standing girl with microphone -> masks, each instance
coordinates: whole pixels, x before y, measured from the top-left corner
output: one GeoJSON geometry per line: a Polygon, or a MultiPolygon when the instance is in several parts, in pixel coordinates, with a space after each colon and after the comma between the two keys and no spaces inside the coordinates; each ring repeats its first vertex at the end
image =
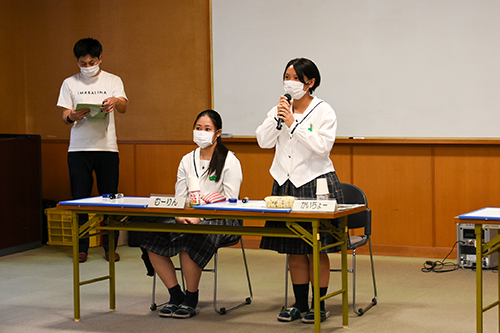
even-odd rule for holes
{"type": "MultiPolygon", "coordinates": [[[[331,199],[336,199],[338,203],[343,203],[343,194],[332,162],[329,157],[336,137],[337,119],[334,110],[325,101],[311,95],[319,85],[321,80],[318,68],[310,59],[298,58],[288,62],[283,75],[284,89],[291,97],[291,102],[286,94],[280,98],[278,104],[269,111],[266,119],[256,130],[257,141],[261,148],[275,148],[275,155],[270,171],[274,179],[272,196],[291,196],[303,198],[316,198],[316,184],[318,178],[326,178],[331,199]],[[285,124],[281,129],[277,126],[281,121],[285,124]]],[[[312,247],[301,239],[297,238],[263,237],[259,247],[289,254],[289,267],[296,302],[290,307],[281,311],[276,318],[280,321],[291,321],[301,318],[304,323],[314,323],[314,311],[309,306],[309,290],[313,280],[313,264],[312,247]]],[[[327,253],[339,250],[330,247],[320,253],[320,296],[326,295],[330,274],[330,265],[327,253]]],[[[322,246],[334,243],[332,235],[322,232],[321,237],[322,246]]],[[[286,227],[283,222],[267,221],[265,227],[286,227]]],[[[322,300],[321,305],[321,321],[325,320],[329,315],[322,300]]],[[[305,228],[310,229],[310,223],[299,223],[305,228]]]]}

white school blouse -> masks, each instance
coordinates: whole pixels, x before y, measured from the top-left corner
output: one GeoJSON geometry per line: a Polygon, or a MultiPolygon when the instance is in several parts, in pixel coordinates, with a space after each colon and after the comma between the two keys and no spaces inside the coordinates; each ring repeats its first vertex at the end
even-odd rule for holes
{"type": "Polygon", "coordinates": [[[275,156],[269,172],[281,187],[289,179],[295,187],[299,187],[323,174],[334,171],[334,166],[329,157],[335,141],[337,126],[337,117],[330,105],[315,96],[303,114],[294,114],[295,121],[290,128],[285,123],[281,131],[276,129],[277,121],[277,106],[273,107],[268,113],[263,123],[257,128],[256,133],[258,143],[261,148],[275,148],[275,156]]]}
{"type": "Polygon", "coordinates": [[[222,194],[228,198],[238,198],[240,188],[242,180],[242,175],[241,164],[233,152],[229,151],[227,155],[220,181],[215,182],[213,175],[209,175],[207,172],[209,161],[200,161],[200,148],[197,149],[185,155],[181,160],[177,174],[177,181],[175,187],[175,193],[176,197],[189,197],[189,177],[195,177],[199,178],[200,188],[202,195],[216,191],[222,194]]]}

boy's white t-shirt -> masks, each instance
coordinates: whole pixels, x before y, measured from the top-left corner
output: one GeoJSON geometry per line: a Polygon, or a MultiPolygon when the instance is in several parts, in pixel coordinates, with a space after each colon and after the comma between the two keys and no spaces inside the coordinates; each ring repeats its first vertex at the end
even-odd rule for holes
{"type": "MultiPolygon", "coordinates": [[[[101,70],[101,73],[97,76],[92,78],[88,78],[79,73],[64,80],[61,88],[57,106],[68,109],[75,109],[77,104],[102,104],[103,100],[109,97],[123,97],[127,100],[122,80],[116,75],[101,70]]],[[[69,149],[68,152],[83,151],[109,151],[118,152],[114,115],[115,111],[113,111],[104,119],[100,119],[84,118],[83,120],[76,122],[72,125],[69,149]]]]}

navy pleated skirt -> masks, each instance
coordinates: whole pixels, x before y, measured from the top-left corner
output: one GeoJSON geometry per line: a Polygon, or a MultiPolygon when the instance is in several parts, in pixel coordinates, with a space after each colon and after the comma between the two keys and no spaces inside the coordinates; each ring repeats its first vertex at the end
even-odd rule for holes
{"type": "MultiPolygon", "coordinates": [[[[293,254],[312,254],[312,246],[299,238],[273,237],[262,237],[260,248],[274,250],[280,253],[293,254]]],[[[297,188],[288,180],[280,187],[276,181],[273,183],[272,196],[293,196],[297,198],[316,198],[316,178],[300,187],[297,188]]],[[[336,199],[338,204],[344,203],[344,199],[338,178],[335,172],[331,172],[317,178],[326,178],[330,194],[329,197],[332,199],[336,199]]],[[[327,233],[321,233],[321,239],[322,247],[337,242],[331,234],[327,233]]],[[[265,227],[282,227],[286,228],[286,223],[283,221],[266,221],[265,227]]],[[[340,247],[331,247],[321,252],[328,253],[340,251],[340,247]]],[[[311,224],[306,222],[299,222],[299,225],[308,230],[311,230],[311,224]]],[[[340,227],[340,219],[333,219],[329,221],[335,226],[340,227]]]]}

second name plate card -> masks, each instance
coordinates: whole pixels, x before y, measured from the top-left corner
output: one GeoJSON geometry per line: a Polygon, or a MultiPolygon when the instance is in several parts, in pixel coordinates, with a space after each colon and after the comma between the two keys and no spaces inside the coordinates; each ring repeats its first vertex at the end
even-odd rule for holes
{"type": "Polygon", "coordinates": [[[165,208],[184,209],[185,205],[185,198],[169,196],[159,195],[152,194],[149,200],[148,208],[165,208]]]}
{"type": "Polygon", "coordinates": [[[292,209],[292,211],[323,212],[334,212],[338,210],[337,201],[335,200],[295,200],[292,209]]]}

